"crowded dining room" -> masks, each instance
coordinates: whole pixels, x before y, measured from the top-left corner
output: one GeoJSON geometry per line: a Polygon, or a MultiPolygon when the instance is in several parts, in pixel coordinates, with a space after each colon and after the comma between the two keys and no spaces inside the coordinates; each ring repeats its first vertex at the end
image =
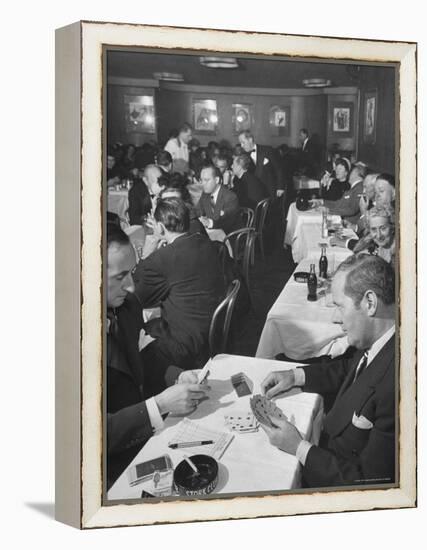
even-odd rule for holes
{"type": "Polygon", "coordinates": [[[108,501],[252,494],[347,487],[392,487],[396,482],[396,414],[395,335],[398,252],[398,182],[396,178],[396,70],[393,65],[265,56],[109,48],[106,52],[104,98],[105,135],[103,172],[105,255],[106,343],[104,376],[106,441],[105,489],[108,501]]]}

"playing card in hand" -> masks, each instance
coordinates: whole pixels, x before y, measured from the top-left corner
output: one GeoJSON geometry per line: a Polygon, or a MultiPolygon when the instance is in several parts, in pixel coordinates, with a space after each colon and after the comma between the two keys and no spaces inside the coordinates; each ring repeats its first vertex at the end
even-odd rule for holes
{"type": "Polygon", "coordinates": [[[281,410],[274,402],[259,394],[253,396],[250,400],[250,405],[253,413],[256,419],[261,423],[267,426],[271,427],[275,427],[274,418],[286,419],[286,417],[281,410]]]}

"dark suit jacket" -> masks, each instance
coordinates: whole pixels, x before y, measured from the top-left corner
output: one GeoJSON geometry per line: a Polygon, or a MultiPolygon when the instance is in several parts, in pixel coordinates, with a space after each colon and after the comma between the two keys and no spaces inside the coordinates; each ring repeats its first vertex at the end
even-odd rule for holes
{"type": "Polygon", "coordinates": [[[123,305],[115,311],[115,319],[110,326],[107,336],[107,487],[111,486],[153,433],[145,401],[154,395],[154,386],[157,394],[174,382],[181,370],[173,366],[167,367],[161,364],[151,364],[144,360],[144,350],[139,353],[138,346],[139,334],[143,325],[141,305],[134,295],[129,295],[123,305]]]}
{"type": "MultiPolygon", "coordinates": [[[[225,294],[225,289],[220,262],[215,248],[210,239],[197,233],[182,235],[169,245],[156,251],[137,265],[134,275],[135,291],[143,306],[148,308],[161,305],[161,318],[153,326],[152,336],[157,338],[156,343],[163,355],[170,359],[170,363],[185,368],[192,368],[195,362],[199,364],[208,357],[208,333],[213,312],[225,294]]],[[[147,331],[151,331],[148,324],[147,331]]]]}
{"type": "Polygon", "coordinates": [[[152,210],[152,201],[148,190],[145,184],[141,179],[136,179],[128,194],[129,204],[128,211],[130,223],[132,225],[143,225],[144,217],[152,210]]]}
{"type": "Polygon", "coordinates": [[[281,164],[275,152],[272,147],[257,144],[256,149],[256,163],[254,171],[255,175],[261,180],[272,198],[276,197],[276,191],[279,189],[285,189],[285,184],[282,172],[281,164]]]}
{"type": "Polygon", "coordinates": [[[217,196],[215,208],[212,207],[210,195],[203,193],[200,198],[199,202],[196,206],[196,212],[198,216],[205,216],[213,220],[213,228],[218,228],[223,229],[226,234],[239,227],[239,202],[236,194],[225,187],[221,186],[217,196]]]}
{"type": "Polygon", "coordinates": [[[360,203],[360,196],[363,192],[363,181],[361,180],[345,192],[341,198],[337,200],[325,200],[324,205],[329,208],[330,214],[338,214],[350,222],[355,224],[359,220],[360,212],[359,201],[360,203]]]}
{"type": "Polygon", "coordinates": [[[360,351],[349,363],[341,362],[304,367],[306,379],[304,391],[320,393],[330,393],[338,391],[333,407],[325,418],[321,440],[319,446],[314,446],[309,450],[303,471],[303,475],[309,487],[367,483],[392,483],[395,479],[395,422],[396,418],[395,403],[395,340],[394,335],[380,351],[374,359],[353,383],[355,371],[362,354],[360,351]],[[353,414],[362,415],[374,425],[371,429],[362,429],[353,424],[353,414]]]}
{"type": "Polygon", "coordinates": [[[233,180],[234,185],[233,190],[237,195],[240,206],[252,208],[254,211],[258,202],[259,202],[268,196],[268,192],[260,179],[250,172],[246,171],[239,180],[236,175],[233,180]]]}

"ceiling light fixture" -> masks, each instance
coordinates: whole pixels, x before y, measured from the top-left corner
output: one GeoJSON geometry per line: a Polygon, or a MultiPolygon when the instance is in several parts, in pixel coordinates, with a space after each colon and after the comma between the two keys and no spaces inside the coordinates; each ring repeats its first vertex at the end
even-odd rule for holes
{"type": "Polygon", "coordinates": [[[160,80],[176,82],[183,82],[184,78],[182,74],[178,73],[162,72],[155,72],[153,75],[155,79],[160,80]]]}
{"type": "Polygon", "coordinates": [[[223,57],[203,56],[205,57],[200,57],[200,61],[201,65],[210,68],[216,68],[214,69],[220,68],[229,69],[238,68],[239,65],[237,59],[233,57],[223,57]]]}
{"type": "Polygon", "coordinates": [[[327,87],[331,86],[332,82],[330,80],[323,78],[309,78],[311,79],[307,79],[303,80],[303,84],[305,87],[312,88],[320,88],[327,87]]]}

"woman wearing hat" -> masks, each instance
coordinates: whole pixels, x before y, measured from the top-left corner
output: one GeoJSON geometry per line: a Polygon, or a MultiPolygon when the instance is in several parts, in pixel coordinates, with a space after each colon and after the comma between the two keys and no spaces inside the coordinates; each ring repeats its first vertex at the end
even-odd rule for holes
{"type": "Polygon", "coordinates": [[[322,198],[329,200],[337,200],[341,198],[346,190],[350,188],[348,178],[351,167],[350,161],[344,157],[342,158],[338,158],[335,162],[335,171],[330,175],[327,171],[321,180],[321,192],[322,198]]]}

